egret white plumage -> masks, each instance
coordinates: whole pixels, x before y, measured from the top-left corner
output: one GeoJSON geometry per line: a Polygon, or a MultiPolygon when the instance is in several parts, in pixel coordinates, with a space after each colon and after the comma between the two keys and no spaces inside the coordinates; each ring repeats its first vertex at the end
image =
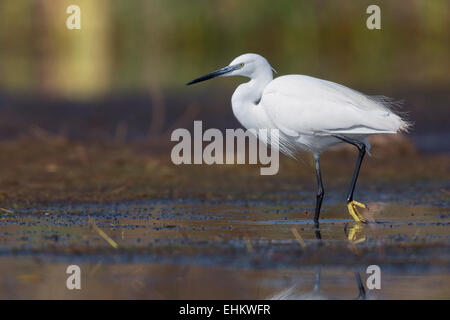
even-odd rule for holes
{"type": "Polygon", "coordinates": [[[356,147],[359,152],[347,199],[348,211],[357,222],[365,223],[366,220],[357,208],[365,208],[365,205],[352,199],[361,164],[366,152],[371,149],[367,137],[373,134],[391,134],[408,130],[410,124],[392,110],[389,100],[377,97],[371,97],[339,84],[304,75],[289,75],[273,78],[272,68],[265,58],[257,54],[248,53],[235,58],[228,66],[188,82],[188,85],[220,76],[242,76],[250,78],[249,81],[238,86],[231,98],[233,112],[240,123],[247,129],[279,129],[280,136],[279,150],[293,158],[298,150],[306,150],[314,155],[318,186],[314,222],[318,225],[321,206],[324,195],[319,158],[322,152],[340,143],[348,143],[356,147]]]}

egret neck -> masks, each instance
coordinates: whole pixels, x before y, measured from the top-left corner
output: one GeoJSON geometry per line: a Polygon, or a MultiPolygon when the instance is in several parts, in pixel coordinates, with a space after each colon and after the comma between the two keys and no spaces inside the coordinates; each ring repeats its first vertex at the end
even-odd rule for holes
{"type": "Polygon", "coordinates": [[[242,125],[248,129],[269,128],[273,127],[272,123],[263,108],[259,104],[264,90],[267,84],[273,80],[272,69],[268,63],[265,67],[257,70],[249,76],[250,81],[239,85],[233,94],[231,100],[233,113],[242,125]]]}

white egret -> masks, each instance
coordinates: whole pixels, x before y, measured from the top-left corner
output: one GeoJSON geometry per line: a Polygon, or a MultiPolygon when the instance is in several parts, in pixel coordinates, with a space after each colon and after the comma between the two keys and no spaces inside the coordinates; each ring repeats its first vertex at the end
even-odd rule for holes
{"type": "Polygon", "coordinates": [[[257,54],[248,53],[235,58],[228,66],[193,80],[186,84],[192,84],[220,76],[242,76],[250,78],[249,81],[238,86],[231,98],[233,114],[246,129],[278,129],[280,133],[279,151],[294,157],[298,150],[306,150],[314,155],[318,186],[314,222],[318,226],[320,211],[324,194],[319,159],[321,153],[331,147],[341,143],[348,143],[356,147],[359,153],[347,198],[348,211],[357,222],[365,223],[366,220],[357,208],[365,208],[365,205],[352,199],[361,164],[365,153],[371,149],[366,137],[373,134],[391,134],[408,130],[411,124],[390,109],[391,103],[385,98],[368,96],[339,84],[304,75],[286,75],[273,79],[272,68],[265,58],[257,54]]]}

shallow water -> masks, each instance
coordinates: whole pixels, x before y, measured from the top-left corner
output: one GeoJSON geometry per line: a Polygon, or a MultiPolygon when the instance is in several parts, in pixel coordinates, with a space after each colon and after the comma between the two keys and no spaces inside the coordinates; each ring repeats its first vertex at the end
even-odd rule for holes
{"type": "Polygon", "coordinates": [[[351,220],[342,201],[331,197],[324,207],[320,228],[316,230],[312,223],[311,205],[307,202],[243,201],[207,202],[190,200],[179,201],[125,202],[117,204],[94,204],[56,205],[34,209],[22,209],[2,214],[0,222],[0,273],[5,276],[0,277],[0,298],[108,298],[199,299],[265,299],[275,296],[294,299],[310,298],[320,269],[320,292],[314,292],[313,298],[351,299],[359,295],[354,271],[360,274],[370,299],[450,298],[450,222],[448,201],[436,201],[436,197],[406,197],[401,201],[393,201],[386,191],[365,195],[370,210],[364,213],[371,223],[360,228],[351,220]],[[68,290],[66,286],[66,267],[72,264],[80,265],[82,273],[82,290],[68,290]],[[380,290],[367,290],[367,267],[373,264],[380,265],[382,280],[380,290]],[[106,233],[119,247],[115,248],[100,233],[99,229],[106,233]]]}

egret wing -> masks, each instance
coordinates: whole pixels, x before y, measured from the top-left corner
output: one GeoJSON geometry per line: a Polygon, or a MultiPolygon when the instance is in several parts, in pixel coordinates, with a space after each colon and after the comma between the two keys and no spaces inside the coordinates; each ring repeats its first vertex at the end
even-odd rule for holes
{"type": "Polygon", "coordinates": [[[378,100],[346,87],[332,82],[301,75],[289,75],[276,78],[266,86],[261,99],[261,103],[267,114],[278,128],[286,135],[293,136],[304,134],[324,135],[341,134],[349,134],[360,135],[378,133],[394,133],[404,128],[408,124],[393,112],[385,102],[378,100]]]}

